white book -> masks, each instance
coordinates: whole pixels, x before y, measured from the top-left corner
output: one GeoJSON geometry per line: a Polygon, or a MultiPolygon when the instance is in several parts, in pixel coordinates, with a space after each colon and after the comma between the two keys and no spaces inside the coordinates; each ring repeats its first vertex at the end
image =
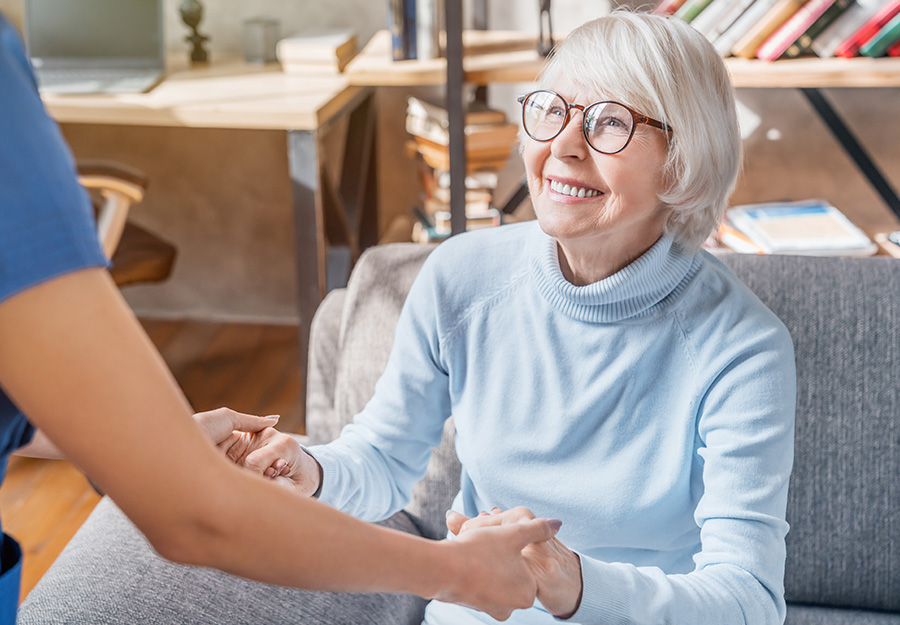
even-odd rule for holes
{"type": "Polygon", "coordinates": [[[719,53],[724,56],[730,55],[732,49],[741,37],[747,33],[779,0],[756,0],[731,26],[714,41],[714,46],[719,53]]]}
{"type": "Polygon", "coordinates": [[[337,61],[345,64],[357,51],[357,39],[354,31],[347,29],[316,29],[302,32],[278,41],[276,55],[280,62],[303,61],[337,61]]]}
{"type": "Polygon", "coordinates": [[[690,23],[693,28],[708,38],[719,22],[734,4],[735,0],[714,0],[694,19],[690,23]]]}
{"type": "Polygon", "coordinates": [[[827,256],[836,255],[868,256],[877,252],[877,245],[834,206],[820,199],[795,202],[779,202],[738,206],[727,210],[727,217],[733,226],[761,248],[765,253],[827,256]]]}
{"type": "Polygon", "coordinates": [[[810,47],[817,56],[824,58],[833,56],[836,49],[884,7],[884,0],[857,0],[813,41],[810,47]]]}
{"type": "Polygon", "coordinates": [[[728,11],[718,20],[718,24],[712,29],[708,36],[711,41],[715,41],[719,37],[735,23],[754,2],[754,0],[735,0],[728,3],[728,11]]]}

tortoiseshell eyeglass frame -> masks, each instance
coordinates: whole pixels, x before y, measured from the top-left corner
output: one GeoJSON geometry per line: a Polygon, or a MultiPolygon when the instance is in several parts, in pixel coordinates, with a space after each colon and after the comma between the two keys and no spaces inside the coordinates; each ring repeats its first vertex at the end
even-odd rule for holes
{"type": "Polygon", "coordinates": [[[631,108],[621,103],[609,100],[595,102],[588,105],[570,104],[559,94],[551,90],[543,89],[517,96],[517,100],[522,106],[522,119],[523,127],[530,138],[539,142],[547,142],[551,141],[561,134],[570,120],[570,110],[575,109],[582,111],[582,132],[587,143],[591,149],[603,154],[616,154],[624,150],[628,145],[633,137],[635,128],[639,124],[645,124],[659,129],[671,134],[675,131],[665,123],[636,112],[631,108]],[[604,151],[599,149],[591,143],[585,123],[586,114],[591,108],[605,104],[615,104],[625,109],[632,115],[633,123],[628,137],[623,146],[617,150],[610,152],[604,151]],[[565,118],[559,130],[551,137],[544,139],[538,139],[529,132],[525,120],[525,102],[537,93],[545,93],[550,94],[558,98],[565,104],[566,110],[565,118]]]}

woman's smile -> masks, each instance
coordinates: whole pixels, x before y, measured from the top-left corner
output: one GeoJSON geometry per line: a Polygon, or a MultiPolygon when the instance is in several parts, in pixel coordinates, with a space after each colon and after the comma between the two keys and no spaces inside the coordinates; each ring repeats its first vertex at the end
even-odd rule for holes
{"type": "Polygon", "coordinates": [[[546,178],[546,185],[551,199],[557,202],[569,203],[593,199],[604,194],[602,191],[575,180],[553,177],[546,178]]]}

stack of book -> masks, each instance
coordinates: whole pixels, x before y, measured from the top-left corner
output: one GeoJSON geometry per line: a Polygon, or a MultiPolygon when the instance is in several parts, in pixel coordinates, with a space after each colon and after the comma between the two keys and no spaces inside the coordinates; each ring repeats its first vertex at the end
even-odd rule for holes
{"type": "Polygon", "coordinates": [[[728,209],[715,237],[717,243],[740,253],[761,253],[828,256],[836,255],[857,256],[868,256],[876,253],[879,247],[832,204],[819,200],[741,205],[728,209]]]}
{"type": "MultiPolygon", "coordinates": [[[[417,208],[418,225],[415,234],[417,240],[434,240],[444,238],[450,234],[449,128],[446,109],[414,97],[408,97],[406,128],[413,140],[408,143],[410,155],[419,159],[423,191],[422,205],[417,208]]],[[[517,140],[518,125],[507,121],[505,112],[484,108],[470,110],[465,117],[467,175],[466,182],[466,216],[467,230],[500,225],[500,211],[493,207],[493,194],[497,184],[498,171],[504,167],[517,140]]]]}
{"type": "Polygon", "coordinates": [[[815,55],[820,57],[885,56],[900,56],[900,0],[661,0],[653,10],[656,14],[673,15],[691,23],[693,27],[710,39],[722,55],[769,60],[815,55]]]}
{"type": "Polygon", "coordinates": [[[277,45],[276,55],[285,72],[311,74],[336,74],[342,72],[347,64],[357,52],[357,36],[351,29],[321,29],[308,31],[280,40],[277,45]]]}

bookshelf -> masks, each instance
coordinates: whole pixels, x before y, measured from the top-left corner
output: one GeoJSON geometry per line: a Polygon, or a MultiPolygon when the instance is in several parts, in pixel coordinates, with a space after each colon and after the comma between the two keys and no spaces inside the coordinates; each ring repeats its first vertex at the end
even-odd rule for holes
{"type": "MultiPolygon", "coordinates": [[[[808,58],[788,59],[771,62],[738,58],[725,58],[735,88],[781,88],[900,87],[900,57],[878,58],[857,57],[852,59],[834,58],[808,58]]],[[[463,64],[465,82],[480,85],[495,83],[532,82],[545,60],[536,52],[537,37],[513,31],[464,31],[463,36],[464,55],[463,64]]],[[[425,61],[392,61],[390,57],[390,32],[383,30],[375,34],[359,54],[348,65],[344,73],[353,86],[399,86],[442,85],[446,83],[447,60],[442,58],[425,61]]]]}
{"type": "MultiPolygon", "coordinates": [[[[454,50],[453,30],[448,28],[447,58],[424,61],[391,61],[390,32],[379,31],[345,69],[350,85],[379,86],[446,85],[451,127],[451,178],[463,178],[465,170],[464,134],[452,132],[462,121],[462,83],[478,84],[532,82],[545,60],[537,53],[537,37],[513,31],[468,31],[456,33],[458,42],[454,50]],[[458,107],[458,122],[454,123],[454,104],[458,107]],[[463,159],[454,167],[454,153],[463,159]]],[[[870,58],[808,58],[786,59],[772,62],[737,58],[724,59],[736,88],[798,88],[846,153],[850,156],[893,214],[900,218],[900,198],[840,116],[819,90],[825,88],[873,88],[900,87],[900,57],[870,58]]],[[[451,211],[454,216],[454,234],[464,230],[464,187],[451,187],[451,211]]],[[[448,23],[462,24],[460,15],[449,19],[449,12],[459,10],[458,3],[447,2],[448,23]]]]}

